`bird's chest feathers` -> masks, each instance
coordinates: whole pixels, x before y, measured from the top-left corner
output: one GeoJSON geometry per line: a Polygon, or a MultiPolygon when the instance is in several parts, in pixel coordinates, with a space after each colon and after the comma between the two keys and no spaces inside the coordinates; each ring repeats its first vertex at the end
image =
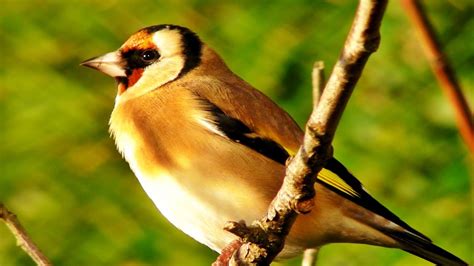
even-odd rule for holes
{"type": "Polygon", "coordinates": [[[188,159],[207,145],[202,140],[206,134],[209,134],[208,130],[202,127],[201,123],[205,118],[201,112],[187,112],[182,110],[194,110],[186,105],[193,104],[193,97],[189,93],[180,91],[167,91],[159,92],[160,88],[156,92],[152,92],[137,98],[116,105],[110,120],[110,130],[115,140],[118,149],[131,166],[134,171],[139,170],[143,171],[156,172],[186,164],[188,159]]]}
{"type": "MultiPolygon", "coordinates": [[[[214,160],[201,160],[203,156],[212,156],[212,146],[199,140],[206,134],[210,134],[209,129],[203,128],[201,118],[198,114],[194,113],[189,116],[180,116],[179,110],[175,110],[173,117],[166,117],[156,109],[152,109],[151,113],[143,111],[147,104],[141,103],[143,108],[138,112],[127,106],[120,106],[114,110],[110,123],[110,130],[115,139],[117,147],[127,161],[148,195],[164,216],[172,223],[190,236],[214,249],[218,250],[229,241],[233,239],[232,235],[222,230],[224,223],[231,218],[229,214],[242,213],[234,208],[235,202],[229,205],[224,199],[228,198],[229,193],[235,193],[237,186],[229,184],[225,185],[226,177],[217,182],[213,177],[218,177],[220,173],[211,172],[213,168],[203,164],[214,160]],[[195,132],[196,139],[190,139],[185,136],[191,132],[195,132]],[[224,189],[231,188],[231,192],[224,189]]],[[[247,191],[242,190],[236,197],[246,200],[247,191]]]]}

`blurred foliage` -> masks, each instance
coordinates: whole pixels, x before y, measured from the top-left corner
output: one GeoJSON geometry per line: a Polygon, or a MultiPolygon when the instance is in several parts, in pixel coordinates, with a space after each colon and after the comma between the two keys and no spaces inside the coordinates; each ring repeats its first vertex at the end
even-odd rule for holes
{"type": "MultiPolygon", "coordinates": [[[[0,155],[1,161],[0,200],[16,213],[38,244],[56,265],[209,265],[217,255],[171,226],[156,210],[125,163],[116,151],[107,131],[108,117],[113,106],[115,90],[113,80],[93,71],[77,66],[84,59],[116,49],[130,34],[145,26],[164,23],[185,25],[194,30],[223,56],[231,68],[245,79],[272,97],[303,125],[311,110],[310,72],[314,60],[325,60],[328,75],[342,46],[356,6],[356,1],[333,0],[329,1],[213,1],[209,0],[177,1],[120,1],[2,0],[0,11],[0,98],[1,106],[0,155]]],[[[472,159],[458,134],[451,107],[439,88],[422,52],[417,38],[398,1],[392,1],[388,7],[382,28],[382,42],[379,51],[371,57],[341,122],[334,144],[336,157],[345,163],[377,198],[413,226],[431,237],[436,243],[472,263],[473,240],[472,159]]],[[[474,34],[473,5],[471,0],[424,1],[461,83],[472,102],[474,79],[474,34]]],[[[319,265],[430,265],[420,259],[401,251],[361,245],[335,244],[321,249],[319,265]]],[[[34,265],[17,246],[6,226],[0,225],[0,265],[34,265]]],[[[299,258],[285,264],[298,266],[299,258]]]]}

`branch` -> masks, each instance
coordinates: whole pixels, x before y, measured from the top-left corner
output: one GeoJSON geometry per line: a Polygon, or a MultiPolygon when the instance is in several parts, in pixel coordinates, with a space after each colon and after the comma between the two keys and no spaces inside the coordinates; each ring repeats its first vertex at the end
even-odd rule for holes
{"type": "Polygon", "coordinates": [[[436,36],[434,28],[430,23],[419,1],[415,0],[403,0],[402,3],[408,15],[419,34],[423,48],[439,84],[453,106],[459,130],[461,135],[469,149],[474,153],[474,127],[473,118],[467,102],[458,83],[453,70],[445,54],[443,53],[442,48],[436,36]]]}
{"type": "Polygon", "coordinates": [[[313,66],[312,75],[313,100],[313,105],[315,108],[318,104],[322,94],[324,90],[325,83],[324,68],[324,62],[322,61],[316,61],[313,66]]]}
{"type": "Polygon", "coordinates": [[[44,266],[49,266],[53,264],[49,261],[46,257],[39,249],[34,243],[28,235],[26,231],[20,223],[15,214],[11,212],[0,202],[0,219],[4,220],[5,223],[15,237],[17,241],[17,245],[21,247],[36,263],[37,265],[44,266]]]}
{"type": "Polygon", "coordinates": [[[332,155],[331,143],[341,116],[352,92],[371,53],[377,50],[380,40],[379,28],[387,4],[387,0],[360,0],[358,8],[352,26],[339,59],[334,68],[317,106],[315,106],[307,124],[303,143],[297,153],[290,161],[287,166],[285,179],[277,195],[270,205],[266,216],[260,220],[254,222],[249,227],[241,223],[231,222],[226,225],[225,229],[239,236],[245,242],[234,253],[229,264],[234,265],[268,265],[284,247],[285,240],[298,214],[309,213],[314,205],[313,198],[315,194],[314,185],[317,174],[332,155]]]}
{"type": "Polygon", "coordinates": [[[305,250],[303,257],[302,266],[315,266],[316,264],[318,252],[318,249],[314,248],[315,249],[309,249],[305,250]]]}

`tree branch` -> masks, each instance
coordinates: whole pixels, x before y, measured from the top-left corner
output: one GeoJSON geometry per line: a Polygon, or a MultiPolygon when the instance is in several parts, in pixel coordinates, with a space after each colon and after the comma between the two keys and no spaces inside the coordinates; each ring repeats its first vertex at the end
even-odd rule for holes
{"type": "Polygon", "coordinates": [[[315,266],[316,264],[318,252],[318,249],[314,248],[315,249],[309,249],[305,250],[303,257],[302,264],[302,266],[315,266]]]}
{"type": "Polygon", "coordinates": [[[48,266],[52,265],[46,256],[42,253],[29,236],[26,231],[20,223],[15,214],[11,212],[0,202],[0,219],[4,220],[5,223],[15,237],[18,245],[35,261],[37,265],[44,266],[48,266]]]}
{"type": "Polygon", "coordinates": [[[445,54],[443,53],[441,45],[436,36],[435,31],[424,11],[419,1],[415,0],[403,0],[402,3],[408,15],[419,34],[423,48],[433,71],[437,79],[439,84],[453,106],[459,130],[461,135],[469,149],[474,153],[474,124],[470,109],[455,75],[445,54]]]}
{"type": "Polygon", "coordinates": [[[313,107],[316,107],[318,104],[322,94],[324,90],[325,84],[324,66],[324,62],[322,61],[316,61],[313,66],[312,75],[313,100],[313,107]]]}
{"type": "Polygon", "coordinates": [[[318,104],[314,108],[307,124],[303,143],[297,153],[288,163],[285,177],[282,186],[277,195],[270,205],[266,216],[259,221],[255,221],[248,227],[243,223],[230,222],[225,229],[239,236],[245,242],[234,253],[229,264],[234,265],[268,265],[284,247],[285,240],[297,215],[310,212],[314,204],[313,199],[315,194],[314,185],[317,174],[332,155],[331,145],[337,126],[350,96],[371,53],[377,50],[380,40],[379,29],[387,2],[386,0],[360,0],[358,8],[352,26],[339,59],[334,68],[318,104]]]}

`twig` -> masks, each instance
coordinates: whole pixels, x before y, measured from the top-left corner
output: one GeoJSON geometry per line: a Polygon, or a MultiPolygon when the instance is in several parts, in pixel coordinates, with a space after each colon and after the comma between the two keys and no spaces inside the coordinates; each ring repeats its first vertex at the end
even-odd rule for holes
{"type": "Polygon", "coordinates": [[[467,102],[463,94],[460,86],[456,79],[455,74],[445,54],[443,53],[442,48],[436,36],[435,31],[424,11],[419,1],[415,0],[403,0],[402,3],[408,15],[419,34],[423,48],[433,71],[442,89],[445,93],[453,106],[459,130],[461,135],[469,149],[474,153],[474,124],[472,115],[467,102]]]}
{"type": "Polygon", "coordinates": [[[44,266],[48,266],[52,265],[46,256],[42,253],[29,236],[26,231],[20,223],[15,214],[11,212],[0,202],[0,219],[4,220],[5,223],[15,237],[18,245],[35,261],[37,265],[44,266]]]}
{"type": "Polygon", "coordinates": [[[315,266],[316,264],[318,252],[318,249],[309,249],[305,250],[302,262],[302,266],[315,266]]]}
{"type": "Polygon", "coordinates": [[[310,212],[314,204],[313,199],[315,194],[314,185],[317,174],[332,155],[331,143],[341,116],[352,92],[371,53],[375,52],[378,47],[380,40],[379,28],[387,4],[387,0],[360,0],[353,24],[339,59],[333,70],[319,102],[314,108],[307,124],[303,144],[287,166],[285,179],[277,195],[270,205],[266,216],[248,227],[232,221],[224,228],[240,237],[244,243],[234,254],[229,264],[234,265],[268,265],[283,248],[285,239],[297,215],[310,212]]]}
{"type": "Polygon", "coordinates": [[[243,243],[239,240],[235,240],[229,244],[222,250],[220,255],[218,257],[215,262],[212,263],[212,266],[227,266],[233,254],[242,244],[243,243]]]}
{"type": "Polygon", "coordinates": [[[313,106],[317,106],[319,102],[321,96],[324,90],[325,83],[324,68],[324,62],[322,61],[316,61],[313,66],[312,75],[313,100],[313,106]]]}

